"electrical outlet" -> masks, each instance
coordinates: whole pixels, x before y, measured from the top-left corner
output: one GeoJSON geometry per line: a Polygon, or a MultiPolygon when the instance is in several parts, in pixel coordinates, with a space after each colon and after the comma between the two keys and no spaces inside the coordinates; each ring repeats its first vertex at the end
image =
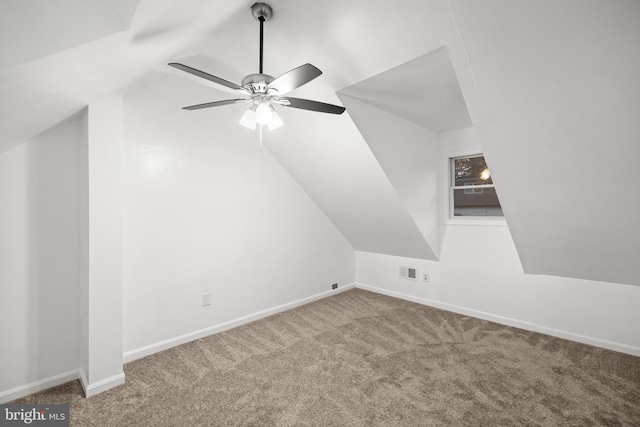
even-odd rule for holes
{"type": "Polygon", "coordinates": [[[335,284],[332,284],[332,290],[334,290],[338,288],[338,284],[337,283],[333,283],[335,284]]]}
{"type": "Polygon", "coordinates": [[[423,282],[427,283],[431,280],[430,279],[429,273],[423,273],[423,282]]]}
{"type": "Polygon", "coordinates": [[[211,294],[209,293],[203,293],[202,296],[202,305],[203,307],[208,306],[211,304],[211,294]]]}

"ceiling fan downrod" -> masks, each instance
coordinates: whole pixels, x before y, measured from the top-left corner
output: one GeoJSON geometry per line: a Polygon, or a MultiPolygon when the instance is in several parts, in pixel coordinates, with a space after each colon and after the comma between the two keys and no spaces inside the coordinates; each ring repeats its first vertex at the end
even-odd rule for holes
{"type": "Polygon", "coordinates": [[[255,3],[251,8],[252,14],[256,20],[260,21],[260,42],[259,65],[259,73],[263,75],[263,54],[264,50],[263,46],[264,42],[264,22],[268,21],[273,15],[273,11],[271,7],[264,3],[255,3]]]}
{"type": "Polygon", "coordinates": [[[262,74],[263,72],[263,46],[264,38],[263,31],[265,18],[262,16],[259,17],[260,25],[260,43],[259,64],[259,73],[262,74]]]}

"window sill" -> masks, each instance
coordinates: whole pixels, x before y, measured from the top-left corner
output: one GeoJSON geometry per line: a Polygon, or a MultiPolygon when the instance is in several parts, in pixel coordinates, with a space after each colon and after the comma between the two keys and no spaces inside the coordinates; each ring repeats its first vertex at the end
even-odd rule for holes
{"type": "Polygon", "coordinates": [[[488,226],[507,227],[508,225],[506,221],[503,217],[491,219],[488,219],[477,217],[473,218],[462,219],[454,218],[450,218],[445,221],[445,225],[468,226],[488,226]]]}

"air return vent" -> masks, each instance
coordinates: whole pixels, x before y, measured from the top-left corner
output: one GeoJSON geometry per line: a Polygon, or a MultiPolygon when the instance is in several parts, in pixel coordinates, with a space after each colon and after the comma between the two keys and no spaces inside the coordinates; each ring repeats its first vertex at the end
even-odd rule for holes
{"type": "Polygon", "coordinates": [[[400,277],[406,279],[413,280],[417,280],[417,269],[412,267],[400,266],[400,277]]]}

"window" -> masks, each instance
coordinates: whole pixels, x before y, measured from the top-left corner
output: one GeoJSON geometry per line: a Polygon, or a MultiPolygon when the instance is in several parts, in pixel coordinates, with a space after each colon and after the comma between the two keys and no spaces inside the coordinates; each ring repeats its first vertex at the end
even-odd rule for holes
{"type": "Polygon", "coordinates": [[[465,217],[503,217],[503,213],[497,196],[490,172],[483,155],[475,155],[471,156],[450,158],[450,216],[454,218],[465,217]]]}

